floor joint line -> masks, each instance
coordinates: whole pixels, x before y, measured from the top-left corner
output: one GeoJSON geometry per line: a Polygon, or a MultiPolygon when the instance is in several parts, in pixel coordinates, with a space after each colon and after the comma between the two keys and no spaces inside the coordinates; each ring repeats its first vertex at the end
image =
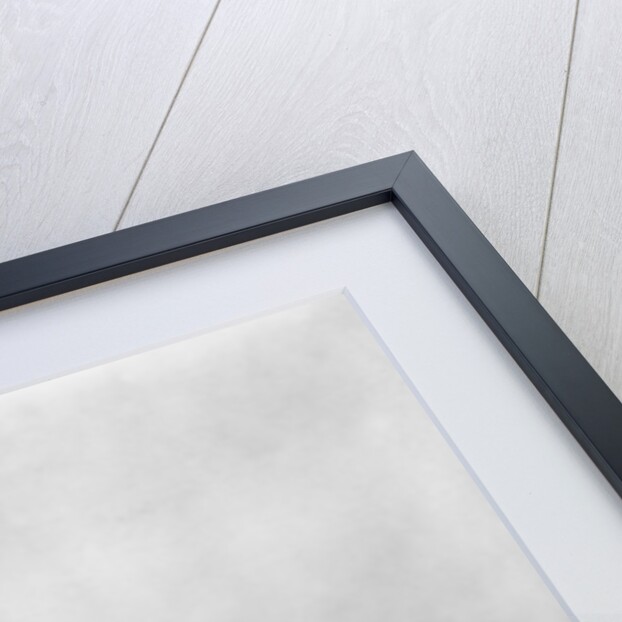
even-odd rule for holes
{"type": "Polygon", "coordinates": [[[183,86],[204,40],[222,0],[217,0],[204,28],[197,44],[194,49],[189,62],[185,69],[180,82],[169,105],[143,163],[118,218],[115,223],[113,231],[117,231],[119,228],[144,172],[162,132],[167,122],[183,86]]]}
{"type": "Polygon", "coordinates": [[[547,204],[541,248],[540,258],[535,290],[535,297],[540,300],[542,281],[551,215],[555,186],[556,182],[562,135],[566,109],[571,67],[575,42],[580,0],[576,0],[567,65],[558,130],[557,135],[551,182],[547,204]]]}

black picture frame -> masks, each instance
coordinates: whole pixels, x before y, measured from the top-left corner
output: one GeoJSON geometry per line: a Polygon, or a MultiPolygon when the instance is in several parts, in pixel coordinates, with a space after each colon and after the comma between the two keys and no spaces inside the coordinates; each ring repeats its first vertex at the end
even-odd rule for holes
{"type": "Polygon", "coordinates": [[[391,201],[430,251],[620,496],[622,496],[622,404],[423,162],[413,151],[379,160],[56,248],[0,264],[0,311],[162,265],[391,201]]]}

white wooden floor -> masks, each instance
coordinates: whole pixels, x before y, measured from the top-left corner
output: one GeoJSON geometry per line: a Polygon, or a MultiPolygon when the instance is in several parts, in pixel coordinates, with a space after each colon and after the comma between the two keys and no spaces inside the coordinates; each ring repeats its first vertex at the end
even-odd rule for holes
{"type": "Polygon", "coordinates": [[[622,126],[618,120],[622,97],[622,3],[615,0],[462,0],[289,0],[182,0],[128,0],[124,2],[5,0],[0,5],[0,260],[5,260],[273,186],[410,149],[418,152],[621,398],[622,393],[622,126]]]}

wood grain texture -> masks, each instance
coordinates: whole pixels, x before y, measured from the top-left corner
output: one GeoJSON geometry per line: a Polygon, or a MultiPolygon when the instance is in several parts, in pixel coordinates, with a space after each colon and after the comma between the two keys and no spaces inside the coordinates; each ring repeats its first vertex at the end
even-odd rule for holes
{"type": "Polygon", "coordinates": [[[0,4],[0,261],[113,230],[120,213],[211,14],[215,0],[185,0],[179,4],[164,1],[130,0],[123,2],[101,2],[94,0],[66,1],[3,0],[0,4]]]}
{"type": "Polygon", "coordinates": [[[620,122],[622,103],[622,4],[613,0],[580,3],[565,114],[541,287],[541,301],[617,395],[622,399],[622,126],[620,122]]]}
{"type": "Polygon", "coordinates": [[[573,0],[542,2],[367,0],[305,2],[223,0],[121,223],[124,227],[414,148],[531,288],[537,278],[574,10],[573,0]]]}

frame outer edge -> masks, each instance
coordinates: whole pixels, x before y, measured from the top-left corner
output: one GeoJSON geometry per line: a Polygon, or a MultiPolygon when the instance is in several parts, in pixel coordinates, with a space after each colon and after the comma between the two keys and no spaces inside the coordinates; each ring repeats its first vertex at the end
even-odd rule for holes
{"type": "Polygon", "coordinates": [[[290,184],[63,246],[6,262],[0,264],[0,311],[198,255],[390,201],[393,183],[412,152],[407,152],[290,184]]]}

